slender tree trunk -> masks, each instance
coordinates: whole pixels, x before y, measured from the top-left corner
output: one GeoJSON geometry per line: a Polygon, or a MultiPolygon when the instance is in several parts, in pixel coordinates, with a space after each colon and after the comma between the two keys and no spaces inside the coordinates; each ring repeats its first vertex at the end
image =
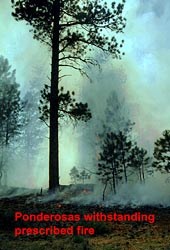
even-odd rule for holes
{"type": "Polygon", "coordinates": [[[139,178],[141,184],[142,182],[142,177],[141,168],[139,166],[139,178]]]}
{"type": "Polygon", "coordinates": [[[123,165],[123,169],[124,173],[125,183],[129,182],[128,181],[127,177],[127,173],[125,163],[124,161],[123,165]]]}
{"type": "Polygon", "coordinates": [[[3,178],[2,170],[0,168],[0,188],[2,185],[2,176],[3,178]]]}
{"type": "Polygon", "coordinates": [[[117,187],[119,183],[118,182],[118,169],[116,168],[118,168],[114,160],[115,172],[115,183],[117,187]]]}
{"type": "Polygon", "coordinates": [[[58,129],[58,95],[59,73],[59,29],[60,7],[60,0],[55,0],[54,5],[54,19],[53,28],[52,49],[52,60],[51,81],[51,85],[50,106],[50,128],[49,153],[49,190],[52,191],[59,187],[59,150],[58,129]]]}
{"type": "Polygon", "coordinates": [[[3,184],[3,173],[4,165],[3,152],[4,154],[3,149],[3,145],[1,145],[1,154],[0,167],[0,186],[4,185],[3,184]]]}
{"type": "Polygon", "coordinates": [[[3,172],[4,172],[4,185],[7,186],[7,184],[8,180],[7,182],[8,176],[8,159],[7,154],[8,156],[9,142],[9,125],[7,120],[6,134],[5,145],[5,154],[4,152],[5,156],[5,168],[3,172]]]}
{"type": "Polygon", "coordinates": [[[113,186],[112,182],[108,183],[110,184],[110,189],[112,193],[113,191],[113,186]]]}
{"type": "MultiPolygon", "coordinates": [[[[125,183],[129,182],[128,181],[127,174],[126,163],[125,156],[124,151],[122,156],[123,158],[123,169],[124,173],[125,183]]],[[[123,147],[122,146],[122,148],[123,148],[123,147]]]]}
{"type": "Polygon", "coordinates": [[[8,181],[7,170],[4,170],[4,186],[8,187],[6,186],[8,186],[8,181]]]}
{"type": "Polygon", "coordinates": [[[112,162],[112,175],[113,185],[113,189],[115,195],[116,193],[116,185],[115,176],[115,172],[114,167],[112,162]]]}
{"type": "Polygon", "coordinates": [[[105,193],[107,186],[108,181],[106,181],[103,191],[103,202],[105,198],[105,193]]]}
{"type": "Polygon", "coordinates": [[[114,194],[116,194],[116,189],[115,176],[115,172],[113,170],[113,186],[114,194]]]}
{"type": "Polygon", "coordinates": [[[142,163],[142,173],[143,183],[145,183],[145,178],[144,165],[142,163]]]}

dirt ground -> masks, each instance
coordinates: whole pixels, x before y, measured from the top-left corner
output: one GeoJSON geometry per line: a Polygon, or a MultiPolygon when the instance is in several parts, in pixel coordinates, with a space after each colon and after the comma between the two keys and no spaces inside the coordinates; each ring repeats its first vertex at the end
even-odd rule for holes
{"type": "Polygon", "coordinates": [[[165,208],[160,206],[156,207],[150,206],[137,207],[133,208],[129,207],[105,207],[101,205],[84,206],[82,205],[65,204],[62,202],[54,201],[43,203],[31,201],[29,196],[20,196],[12,198],[6,198],[0,199],[0,250],[7,250],[11,249],[24,250],[58,250],[115,250],[170,250],[170,207],[165,208]],[[14,231],[16,227],[46,227],[56,225],[51,222],[25,222],[21,221],[17,222],[14,221],[14,215],[17,210],[27,214],[33,213],[36,214],[42,213],[73,214],[79,214],[83,216],[83,214],[97,212],[101,212],[106,214],[114,212],[119,213],[129,213],[131,214],[137,212],[148,214],[155,214],[155,223],[141,222],[88,222],[82,221],[76,222],[68,221],[62,222],[64,221],[57,222],[57,227],[68,227],[72,226],[76,228],[79,224],[85,227],[92,227],[95,231],[94,235],[88,235],[84,236],[75,234],[71,235],[50,235],[46,236],[42,235],[34,235],[28,234],[16,237],[14,235],[14,231]]]}

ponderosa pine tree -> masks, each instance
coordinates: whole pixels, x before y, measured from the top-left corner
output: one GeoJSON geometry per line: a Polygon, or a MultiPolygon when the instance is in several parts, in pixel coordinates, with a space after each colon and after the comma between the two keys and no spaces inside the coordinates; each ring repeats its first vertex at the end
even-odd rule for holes
{"type": "MultiPolygon", "coordinates": [[[[73,90],[70,94],[70,90],[65,92],[63,87],[61,87],[58,91],[58,118],[62,120],[71,120],[76,123],[79,121],[82,121],[87,122],[92,116],[87,103],[81,103],[76,102],[75,96],[75,92],[73,90]]],[[[43,90],[41,90],[41,98],[39,108],[40,115],[40,119],[45,122],[45,124],[49,127],[48,121],[49,123],[50,109],[50,99],[49,86],[47,85],[46,84],[43,90]]]]}
{"type": "Polygon", "coordinates": [[[155,161],[154,159],[153,165],[154,169],[161,172],[162,173],[170,173],[170,130],[166,130],[163,132],[163,136],[156,141],[155,144],[154,151],[154,155],[155,161]]]}
{"type": "Polygon", "coordinates": [[[32,86],[31,90],[27,91],[25,95],[22,100],[23,106],[23,108],[21,116],[22,123],[23,125],[20,131],[20,136],[19,134],[18,140],[19,154],[23,154],[26,158],[27,167],[30,168],[32,164],[35,159],[35,156],[38,152],[40,148],[40,144],[41,144],[44,138],[44,135],[46,131],[46,127],[42,123],[39,118],[38,104],[39,102],[39,91],[33,87],[32,86]]]}
{"type": "Polygon", "coordinates": [[[69,176],[70,174],[71,181],[75,184],[76,184],[78,179],[79,179],[79,170],[74,166],[70,171],[69,176]]]}
{"type": "Polygon", "coordinates": [[[0,60],[0,155],[1,159],[0,160],[0,181],[4,174],[5,178],[7,178],[7,158],[10,158],[5,156],[7,151],[9,147],[13,142],[14,137],[18,135],[20,132],[21,123],[20,118],[20,114],[22,110],[22,106],[20,96],[19,84],[16,83],[15,74],[15,70],[11,71],[11,67],[9,64],[8,60],[4,58],[1,55],[0,60]]]}
{"type": "Polygon", "coordinates": [[[147,150],[143,149],[145,148],[140,148],[136,145],[132,148],[130,156],[131,162],[131,166],[134,171],[137,172],[139,179],[140,182],[143,183],[145,182],[145,169],[147,173],[150,169],[148,168],[147,170],[146,168],[151,161],[151,159],[152,158],[148,157],[147,150]]]}
{"type": "Polygon", "coordinates": [[[124,176],[124,180],[126,184],[128,180],[128,177],[127,170],[130,165],[130,158],[129,158],[132,145],[132,143],[128,138],[126,134],[125,134],[121,131],[117,132],[119,133],[112,133],[114,132],[107,133],[107,134],[102,144],[101,148],[101,152],[99,155],[99,161],[97,174],[98,174],[103,183],[105,183],[105,188],[107,184],[107,183],[111,181],[114,193],[116,193],[118,184],[119,184],[119,180],[121,180],[124,176]]]}
{"type": "Polygon", "coordinates": [[[119,95],[115,92],[117,91],[113,91],[109,96],[106,102],[105,117],[105,125],[103,126],[105,131],[107,131],[107,133],[112,132],[116,132],[122,131],[126,133],[128,133],[132,131],[132,127],[133,127],[135,123],[131,122],[129,116],[129,114],[127,106],[128,106],[124,99],[125,98],[119,97],[119,95]]]}
{"type": "Polygon", "coordinates": [[[79,179],[78,177],[79,181],[81,181],[83,185],[85,182],[85,180],[89,180],[91,177],[91,176],[86,170],[82,170],[79,175],[79,179]]]}
{"type": "Polygon", "coordinates": [[[35,38],[51,47],[52,53],[51,75],[50,98],[50,134],[49,157],[49,189],[52,190],[59,186],[59,174],[58,151],[58,112],[59,108],[58,97],[59,81],[61,78],[61,71],[62,67],[66,67],[78,70],[81,74],[86,74],[83,68],[83,64],[87,65],[96,65],[97,63],[90,55],[89,50],[96,48],[114,56],[114,58],[120,58],[121,54],[119,48],[122,47],[123,41],[119,44],[113,34],[109,36],[108,31],[115,33],[123,32],[126,20],[122,16],[125,0],[123,0],[117,4],[113,1],[109,8],[107,3],[102,0],[30,0],[11,0],[14,11],[13,15],[16,20],[25,20],[31,27],[35,38]]]}

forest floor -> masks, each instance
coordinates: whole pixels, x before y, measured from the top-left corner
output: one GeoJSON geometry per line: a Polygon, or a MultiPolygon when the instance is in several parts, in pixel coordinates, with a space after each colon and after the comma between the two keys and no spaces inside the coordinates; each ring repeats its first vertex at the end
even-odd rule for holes
{"type": "Polygon", "coordinates": [[[26,250],[89,250],[166,250],[170,250],[170,207],[165,208],[161,206],[157,207],[151,206],[145,206],[132,208],[127,206],[123,208],[119,206],[113,207],[105,207],[101,205],[89,205],[65,204],[60,201],[50,201],[45,203],[39,202],[30,199],[30,195],[26,196],[19,196],[11,198],[0,198],[0,250],[26,250]],[[14,221],[14,214],[19,211],[25,214],[38,214],[42,212],[48,214],[52,213],[59,214],[79,214],[82,216],[88,213],[101,212],[106,214],[115,212],[118,213],[131,214],[137,212],[155,215],[155,223],[143,222],[87,222],[83,221],[75,222],[63,222],[65,221],[55,222],[32,222],[14,221]],[[28,233],[25,235],[20,235],[16,237],[14,234],[15,228],[32,227],[48,227],[55,225],[59,227],[76,227],[80,225],[94,228],[95,234],[90,236],[70,235],[50,235],[46,236],[42,235],[32,235],[28,233]]]}

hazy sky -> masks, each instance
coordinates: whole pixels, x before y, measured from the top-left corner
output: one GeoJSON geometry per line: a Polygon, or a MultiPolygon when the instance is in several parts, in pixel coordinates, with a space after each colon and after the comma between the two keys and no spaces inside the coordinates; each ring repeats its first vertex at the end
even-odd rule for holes
{"type": "MultiPolygon", "coordinates": [[[[78,86],[85,84],[90,91],[89,95],[83,99],[92,100],[95,105],[103,98],[107,99],[107,94],[114,89],[115,83],[114,84],[115,71],[119,77],[124,76],[126,80],[123,86],[125,90],[127,101],[131,110],[132,115],[132,119],[136,124],[135,128],[138,135],[138,139],[140,144],[152,147],[154,140],[159,137],[164,129],[169,129],[170,115],[170,86],[169,82],[170,60],[170,45],[169,41],[170,37],[170,1],[164,0],[127,0],[124,15],[127,19],[127,26],[124,33],[120,37],[125,40],[124,50],[126,54],[121,61],[114,61],[110,59],[103,66],[103,79],[101,74],[101,78],[103,82],[97,79],[98,73],[93,73],[93,84],[89,84],[85,78],[80,85],[80,76],[74,77],[74,85],[78,91],[78,86]]],[[[11,17],[10,0],[0,0],[0,54],[9,59],[13,69],[16,69],[17,82],[21,84],[22,90],[29,88],[29,82],[36,77],[36,73],[41,74],[42,78],[45,82],[50,74],[49,61],[50,55],[46,48],[38,42],[32,39],[32,35],[29,31],[29,27],[23,22],[17,22],[11,17]]],[[[71,128],[62,129],[61,142],[61,179],[64,183],[68,178],[68,169],[71,169],[73,165],[77,165],[79,161],[79,152],[77,140],[82,137],[71,128]],[[68,152],[66,157],[64,152],[68,152]]]]}

